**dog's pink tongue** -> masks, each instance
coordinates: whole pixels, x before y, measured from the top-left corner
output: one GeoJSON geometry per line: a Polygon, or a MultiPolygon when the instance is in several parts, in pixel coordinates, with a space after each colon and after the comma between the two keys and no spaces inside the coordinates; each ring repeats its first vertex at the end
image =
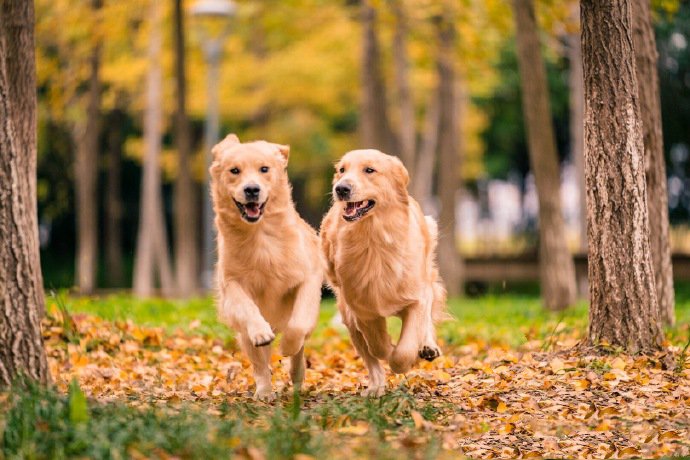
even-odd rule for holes
{"type": "Polygon", "coordinates": [[[247,203],[245,206],[245,211],[248,217],[258,217],[260,213],[260,208],[257,203],[247,203]]]}
{"type": "Polygon", "coordinates": [[[345,209],[345,215],[350,216],[354,215],[355,214],[357,210],[357,206],[356,203],[352,202],[348,202],[345,209]]]}

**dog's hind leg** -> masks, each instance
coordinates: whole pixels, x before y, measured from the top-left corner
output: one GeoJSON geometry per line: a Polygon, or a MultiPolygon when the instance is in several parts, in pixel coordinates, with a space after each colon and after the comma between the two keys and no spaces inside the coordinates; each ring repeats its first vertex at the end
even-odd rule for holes
{"type": "Polygon", "coordinates": [[[294,389],[298,391],[300,390],[303,382],[304,381],[305,371],[304,346],[297,353],[290,357],[290,367],[289,372],[294,389]]]}
{"type": "Polygon", "coordinates": [[[254,346],[252,340],[246,337],[243,333],[238,336],[241,348],[247,355],[252,365],[256,388],[254,395],[255,399],[267,401],[273,400],[275,396],[272,391],[270,362],[271,362],[271,346],[258,347],[254,346]]]}
{"type": "Polygon", "coordinates": [[[379,360],[370,353],[367,343],[364,337],[357,327],[356,322],[347,308],[338,299],[338,306],[341,312],[344,323],[348,329],[354,346],[357,352],[364,362],[367,368],[369,381],[367,388],[362,391],[362,396],[372,396],[377,397],[381,396],[385,393],[386,383],[386,373],[379,360]]]}

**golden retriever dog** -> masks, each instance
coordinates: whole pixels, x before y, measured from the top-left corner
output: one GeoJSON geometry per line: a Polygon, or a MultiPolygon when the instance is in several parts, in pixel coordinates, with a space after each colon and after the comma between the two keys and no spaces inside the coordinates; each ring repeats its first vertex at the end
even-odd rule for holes
{"type": "Polygon", "coordinates": [[[274,398],[271,383],[271,345],[276,333],[282,333],[281,354],[290,357],[290,376],[295,388],[299,388],[304,378],[304,342],[315,326],[318,314],[323,280],[323,265],[317,233],[296,213],[291,196],[291,190],[286,171],[290,147],[263,141],[241,143],[237,137],[231,134],[213,148],[213,160],[210,170],[212,182],[211,190],[218,236],[218,259],[217,274],[219,319],[237,332],[239,344],[252,363],[256,385],[255,398],[269,400],[274,398]]]}
{"type": "Polygon", "coordinates": [[[430,361],[441,355],[436,340],[434,321],[442,318],[445,312],[446,292],[439,276],[435,261],[437,226],[432,217],[425,217],[418,203],[407,194],[409,175],[399,159],[376,150],[356,150],[348,153],[337,164],[333,184],[334,204],[322,222],[321,231],[321,243],[327,262],[326,272],[328,280],[336,295],[338,306],[356,349],[368,369],[369,383],[362,395],[380,396],[385,392],[386,376],[380,360],[388,361],[393,372],[406,373],[419,357],[430,361]],[[403,320],[399,342],[394,346],[387,331],[386,318],[396,315],[403,320]]]}

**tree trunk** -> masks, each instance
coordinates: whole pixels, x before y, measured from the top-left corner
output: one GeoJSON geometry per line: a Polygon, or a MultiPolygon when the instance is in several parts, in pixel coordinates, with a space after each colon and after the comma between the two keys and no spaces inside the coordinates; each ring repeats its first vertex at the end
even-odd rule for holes
{"type": "Polygon", "coordinates": [[[433,181],[434,169],[436,162],[436,155],[439,138],[440,106],[440,88],[437,87],[430,95],[426,110],[421,144],[419,152],[416,159],[416,166],[411,176],[411,193],[422,207],[425,213],[430,213],[432,206],[433,181]]]}
{"type": "Polygon", "coordinates": [[[0,386],[8,386],[20,375],[42,383],[49,383],[50,377],[41,335],[40,320],[44,313],[44,302],[39,255],[35,184],[36,164],[36,85],[33,30],[34,26],[33,2],[25,0],[4,0],[0,5],[0,377],[0,386]]]}
{"type": "Polygon", "coordinates": [[[392,153],[398,153],[405,166],[410,170],[415,167],[416,138],[416,128],[414,106],[409,79],[409,61],[406,47],[408,32],[407,18],[402,0],[392,0],[392,9],[396,20],[393,47],[393,52],[395,67],[395,78],[398,106],[399,124],[397,128],[399,152],[388,152],[392,153]]]}
{"type": "MultiPolygon", "coordinates": [[[[75,175],[77,226],[76,280],[78,290],[82,293],[92,293],[96,286],[96,281],[98,254],[98,218],[97,195],[99,132],[100,125],[99,121],[101,98],[101,88],[99,76],[101,53],[101,43],[95,43],[89,60],[90,75],[88,84],[87,107],[82,119],[76,121],[73,128],[74,138],[76,144],[75,175]]],[[[101,7],[101,0],[93,0],[91,8],[95,11],[101,7]]]]}
{"type": "Polygon", "coordinates": [[[124,282],[122,251],[122,219],[123,207],[121,195],[121,167],[124,139],[123,130],[126,114],[118,105],[110,114],[108,125],[108,148],[105,199],[105,255],[106,275],[110,287],[122,287],[124,282]]]}
{"type": "MultiPolygon", "coordinates": [[[[580,35],[579,31],[569,34],[566,39],[569,64],[569,86],[570,124],[569,128],[570,136],[571,157],[576,173],[580,195],[580,228],[579,243],[580,251],[586,254],[587,248],[586,199],[584,173],[584,87],[582,63],[581,40],[580,35]]],[[[573,16],[576,16],[579,24],[579,2],[574,9],[573,16]]]]}
{"type": "Polygon", "coordinates": [[[362,148],[376,148],[390,154],[397,154],[394,137],[390,124],[387,112],[387,103],[386,90],[381,67],[381,56],[379,43],[377,35],[377,13],[375,7],[371,4],[371,0],[361,0],[361,9],[363,32],[362,79],[362,104],[360,125],[362,148]]]}
{"type": "Polygon", "coordinates": [[[458,104],[458,96],[456,90],[456,78],[453,63],[456,34],[452,20],[447,16],[438,19],[439,52],[438,63],[440,111],[439,126],[439,197],[440,201],[438,259],[440,272],[450,296],[456,296],[462,294],[462,265],[456,243],[456,236],[455,213],[457,192],[460,188],[460,168],[458,104]]]}
{"type": "Polygon", "coordinates": [[[144,127],[145,156],[143,160],[143,171],[140,212],[134,272],[134,292],[137,296],[144,297],[153,295],[155,286],[155,274],[158,273],[163,295],[170,295],[173,287],[173,279],[170,265],[161,187],[161,172],[159,162],[161,148],[162,102],[161,92],[162,88],[161,49],[162,45],[160,5],[155,2],[151,4],[150,18],[152,25],[148,52],[149,66],[147,77],[147,91],[144,127]]]}
{"type": "Polygon", "coordinates": [[[605,343],[623,348],[631,353],[660,349],[663,339],[650,252],[643,135],[638,100],[638,91],[632,33],[631,0],[583,0],[581,5],[583,58],[585,90],[585,146],[589,252],[588,263],[591,306],[588,342],[594,345],[605,343]]]}
{"type": "Polygon", "coordinates": [[[175,185],[175,245],[176,267],[176,286],[178,295],[186,298],[192,296],[197,290],[199,278],[199,271],[197,235],[197,220],[193,218],[196,212],[195,205],[196,201],[195,190],[190,169],[190,130],[186,110],[186,80],[185,59],[184,14],[182,7],[182,0],[175,0],[174,42],[175,46],[176,67],[175,72],[177,100],[176,115],[176,144],[178,152],[178,173],[175,185]]]}
{"type": "Polygon", "coordinates": [[[539,203],[539,243],[540,275],[542,295],[545,306],[551,310],[562,310],[573,304],[576,298],[576,284],[573,258],[566,245],[564,220],[561,212],[560,193],[560,173],[554,132],[551,117],[549,98],[545,67],[541,54],[536,19],[532,0],[512,0],[516,24],[516,35],[518,60],[521,82],[523,111],[526,123],[530,162],[535,179],[539,203]]]}
{"type": "Polygon", "coordinates": [[[667,181],[663,147],[662,126],[657,66],[658,56],[651,16],[649,0],[635,0],[632,4],[633,16],[633,41],[635,53],[641,119],[642,123],[645,154],[645,162],[651,253],[661,320],[666,324],[671,325],[675,323],[674,305],[675,301],[669,232],[667,181]]]}

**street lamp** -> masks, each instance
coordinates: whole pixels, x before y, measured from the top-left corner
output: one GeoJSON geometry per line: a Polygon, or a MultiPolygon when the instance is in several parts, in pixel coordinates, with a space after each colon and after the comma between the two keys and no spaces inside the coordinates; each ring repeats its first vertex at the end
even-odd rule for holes
{"type": "Polygon", "coordinates": [[[205,164],[203,222],[203,233],[202,286],[208,289],[212,286],[213,275],[215,262],[215,232],[213,220],[213,212],[210,193],[210,180],[208,170],[212,160],[211,149],[219,141],[219,119],[218,92],[219,70],[224,42],[229,32],[230,26],[230,19],[236,14],[236,5],[230,0],[198,0],[191,9],[191,13],[198,23],[198,27],[202,49],[207,66],[207,113],[204,136],[205,164]]]}

